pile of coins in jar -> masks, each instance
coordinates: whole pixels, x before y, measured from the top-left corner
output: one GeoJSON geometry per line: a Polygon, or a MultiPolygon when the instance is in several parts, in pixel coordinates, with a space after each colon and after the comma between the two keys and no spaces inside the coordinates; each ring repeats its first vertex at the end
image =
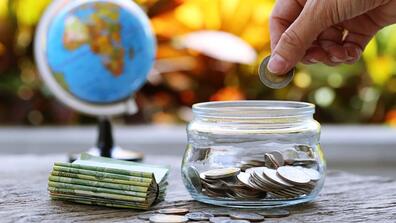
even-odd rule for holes
{"type": "Polygon", "coordinates": [[[188,169],[188,176],[196,190],[210,197],[229,198],[240,200],[271,199],[288,199],[310,194],[322,176],[317,169],[316,161],[314,158],[312,148],[305,145],[298,145],[293,148],[269,151],[262,154],[255,154],[249,157],[242,157],[243,160],[234,167],[218,168],[207,170],[200,173],[192,166],[188,169]]]}

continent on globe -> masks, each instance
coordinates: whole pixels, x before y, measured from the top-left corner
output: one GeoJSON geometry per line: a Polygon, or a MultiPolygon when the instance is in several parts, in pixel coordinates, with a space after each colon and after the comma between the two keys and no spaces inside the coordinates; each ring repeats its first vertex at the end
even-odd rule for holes
{"type": "MultiPolygon", "coordinates": [[[[119,19],[119,8],[116,6],[103,3],[97,3],[92,6],[96,12],[87,17],[86,21],[72,14],[67,17],[65,21],[65,29],[63,37],[63,43],[65,48],[70,51],[75,50],[86,44],[88,44],[93,52],[101,57],[102,64],[115,76],[119,76],[123,73],[124,65],[124,56],[125,52],[121,42],[121,33],[120,35],[121,25],[119,19]]],[[[133,55],[130,52],[129,55],[133,55]]]]}

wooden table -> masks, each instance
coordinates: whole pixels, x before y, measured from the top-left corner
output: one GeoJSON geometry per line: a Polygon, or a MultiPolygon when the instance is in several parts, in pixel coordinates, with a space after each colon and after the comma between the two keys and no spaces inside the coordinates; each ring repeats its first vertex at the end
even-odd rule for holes
{"type": "MultiPolygon", "coordinates": [[[[0,159],[0,222],[75,222],[84,221],[107,222],[142,222],[136,219],[139,214],[151,213],[158,209],[166,207],[187,207],[191,210],[200,210],[221,208],[203,204],[193,201],[185,189],[180,178],[180,157],[164,156],[159,157],[151,156],[147,157],[146,162],[151,163],[171,164],[172,168],[170,178],[170,188],[166,200],[147,212],[142,212],[126,209],[118,209],[96,206],[81,205],[73,203],[49,200],[46,189],[47,178],[53,162],[65,160],[67,156],[61,155],[35,156],[31,155],[3,155],[0,159]]],[[[317,199],[311,203],[288,208],[292,213],[290,217],[278,219],[266,219],[266,222],[384,222],[396,222],[396,180],[387,178],[372,176],[359,176],[341,172],[333,172],[329,171],[324,188],[317,199]]]]}

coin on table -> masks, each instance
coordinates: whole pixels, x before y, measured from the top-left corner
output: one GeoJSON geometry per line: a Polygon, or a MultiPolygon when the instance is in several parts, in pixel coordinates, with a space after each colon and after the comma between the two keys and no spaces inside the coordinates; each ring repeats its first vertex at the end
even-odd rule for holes
{"type": "Polygon", "coordinates": [[[141,214],[143,215],[138,215],[138,219],[145,220],[149,220],[152,215],[153,217],[153,214],[141,214]]]}
{"type": "Polygon", "coordinates": [[[186,216],[176,215],[175,215],[158,214],[151,216],[149,220],[153,223],[184,223],[188,221],[188,219],[186,216]]]}
{"type": "Polygon", "coordinates": [[[259,67],[259,76],[262,83],[268,87],[269,87],[273,89],[279,89],[283,88],[289,84],[293,78],[295,69],[294,68],[285,74],[281,75],[270,72],[267,68],[268,63],[271,56],[267,56],[261,63],[259,67]]]}
{"type": "Polygon", "coordinates": [[[231,219],[229,220],[225,220],[217,222],[220,223],[250,223],[250,221],[246,220],[239,220],[235,219],[231,219]]]}
{"type": "Polygon", "coordinates": [[[219,222],[227,220],[231,220],[231,218],[229,217],[213,217],[208,220],[212,223],[219,223],[219,222]]]}
{"type": "Polygon", "coordinates": [[[288,210],[284,209],[268,209],[270,210],[266,210],[262,211],[256,213],[260,215],[261,215],[267,218],[279,218],[286,217],[290,215],[290,212],[288,210]]]}
{"type": "Polygon", "coordinates": [[[204,221],[208,220],[213,217],[214,217],[214,215],[206,212],[191,212],[193,213],[189,213],[185,216],[190,220],[195,221],[204,221]]]}
{"type": "Polygon", "coordinates": [[[150,221],[146,220],[138,219],[134,219],[133,222],[136,223],[147,223],[150,221]]]}
{"type": "Polygon", "coordinates": [[[211,209],[213,210],[205,211],[205,213],[209,213],[215,216],[216,217],[228,217],[229,215],[229,211],[224,210],[220,209],[211,209]]]}
{"type": "Polygon", "coordinates": [[[244,220],[240,220],[232,219],[228,217],[214,217],[216,218],[211,218],[210,221],[212,223],[250,223],[250,221],[244,220]]]}
{"type": "Polygon", "coordinates": [[[253,221],[251,222],[263,221],[264,219],[265,218],[261,215],[254,213],[237,212],[233,213],[230,213],[230,215],[231,219],[244,220],[253,221]]]}
{"type": "Polygon", "coordinates": [[[301,170],[299,168],[292,166],[283,166],[281,167],[280,167],[276,170],[278,175],[284,180],[291,184],[296,185],[304,185],[310,182],[310,177],[301,170]]]}
{"type": "Polygon", "coordinates": [[[162,209],[158,211],[158,213],[163,214],[168,214],[183,215],[189,212],[189,209],[185,208],[169,208],[165,209],[162,209]]]}
{"type": "Polygon", "coordinates": [[[239,168],[222,168],[220,169],[214,169],[203,172],[203,175],[208,179],[218,179],[230,177],[235,176],[239,174],[240,170],[239,168]]]}

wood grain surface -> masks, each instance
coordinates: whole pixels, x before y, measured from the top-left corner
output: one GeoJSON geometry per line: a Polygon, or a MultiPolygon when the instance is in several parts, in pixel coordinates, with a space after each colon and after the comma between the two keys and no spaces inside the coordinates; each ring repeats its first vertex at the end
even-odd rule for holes
{"type": "MultiPolygon", "coordinates": [[[[81,222],[85,221],[94,222],[142,222],[136,218],[140,214],[152,213],[159,209],[166,207],[188,207],[191,211],[214,209],[226,210],[222,208],[203,204],[193,201],[183,186],[180,175],[180,157],[164,156],[150,156],[146,158],[146,163],[167,164],[172,165],[172,171],[170,177],[170,184],[166,201],[154,206],[152,210],[144,212],[127,209],[119,209],[96,206],[83,205],[59,201],[52,201],[47,194],[47,179],[53,162],[66,160],[66,156],[60,155],[35,156],[30,155],[9,155],[0,157],[0,222],[81,222]]],[[[387,178],[372,176],[359,176],[341,172],[335,172],[329,171],[324,188],[317,199],[313,202],[288,208],[293,213],[289,217],[277,219],[266,219],[267,222],[396,222],[396,180],[387,178]]]]}

